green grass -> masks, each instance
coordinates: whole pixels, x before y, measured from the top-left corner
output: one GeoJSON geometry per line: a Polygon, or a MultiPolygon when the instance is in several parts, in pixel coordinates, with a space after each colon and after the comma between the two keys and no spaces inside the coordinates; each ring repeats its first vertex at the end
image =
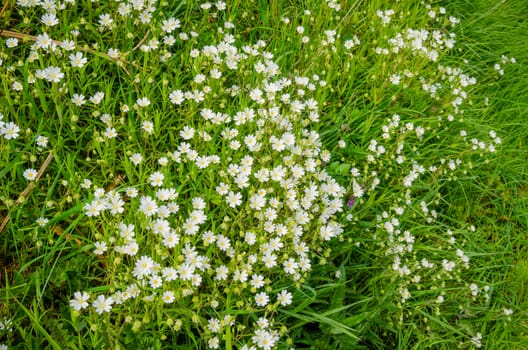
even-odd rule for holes
{"type": "Polygon", "coordinates": [[[165,348],[219,349],[267,348],[257,340],[260,328],[277,349],[443,349],[464,348],[519,349],[528,348],[528,238],[527,149],[528,65],[526,5],[521,1],[382,1],[343,1],[338,12],[327,2],[311,0],[228,1],[225,9],[203,9],[194,1],[159,1],[149,22],[118,16],[119,3],[79,1],[56,10],[59,24],[47,27],[40,22],[45,10],[8,0],[0,9],[0,123],[14,122],[21,129],[17,138],[0,137],[0,219],[7,223],[0,232],[0,346],[17,349],[165,348]],[[278,181],[258,182],[253,174],[245,187],[229,172],[251,155],[250,173],[283,165],[299,200],[314,185],[320,193],[306,207],[306,223],[288,199],[288,186],[278,181]],[[140,209],[140,196],[154,196],[159,188],[175,189],[179,212],[167,215],[167,223],[180,240],[173,246],[163,240],[171,233],[140,209]],[[159,274],[152,267],[143,279],[135,262],[143,255],[163,267],[191,264],[201,280],[196,286],[181,276],[156,288],[150,278],[159,274]],[[403,39],[399,52],[381,52],[391,48],[390,39],[414,33],[408,29],[429,31],[422,47],[430,49],[433,30],[444,42],[455,32],[455,48],[437,47],[438,59],[429,59],[414,41],[403,39]],[[248,54],[246,46],[265,41],[250,55],[236,57],[237,67],[229,67],[228,55],[191,57],[192,50],[220,44],[225,33],[233,33],[232,51],[248,54]],[[36,57],[30,52],[36,36],[45,32],[56,41],[75,40],[74,51],[39,49],[36,57]],[[119,299],[120,292],[135,284],[141,295],[113,303],[111,312],[98,312],[94,302],[99,295],[119,299]],[[96,202],[98,187],[109,203],[112,194],[122,200],[120,213],[101,208],[91,217],[85,205],[96,202]],[[248,107],[256,113],[246,122],[204,120],[203,108],[234,117],[248,107]],[[292,82],[279,87],[277,95],[258,100],[251,91],[283,78],[292,82]],[[179,18],[173,46],[163,44],[162,19],[179,18]],[[217,188],[222,181],[241,194],[242,204],[231,207],[217,188]],[[171,103],[171,91],[190,92],[209,86],[202,101],[194,101],[191,92],[181,104],[171,103]],[[266,267],[262,261],[272,237],[284,246],[276,251],[277,267],[266,267]],[[195,235],[186,231],[185,221],[203,210],[196,198],[204,198],[204,219],[195,235]],[[219,156],[202,168],[190,153],[176,154],[184,141],[202,156],[219,156]],[[58,66],[65,75],[58,83],[37,77],[37,70],[58,66]],[[317,119],[307,111],[293,112],[291,101],[317,101],[317,119]],[[80,290],[90,294],[89,306],[76,311],[69,303],[80,290]],[[299,264],[305,257],[311,266],[292,275],[283,269],[289,258],[299,264]],[[105,92],[100,103],[73,104],[73,94],[84,94],[87,100],[97,92],[105,92]],[[319,232],[336,221],[344,231],[328,241],[319,232]],[[292,134],[297,148],[274,149],[286,131],[292,134]],[[82,68],[72,67],[68,55],[80,51],[88,61],[82,68]],[[277,64],[278,74],[265,79],[255,66],[277,64]],[[264,146],[256,152],[244,143],[246,135],[255,135],[264,146]],[[99,28],[100,16],[108,12],[115,21],[112,30],[99,28]],[[138,254],[128,256],[113,247],[136,242],[138,254]],[[119,223],[135,224],[133,240],[120,233],[119,223]],[[267,201],[262,210],[249,201],[260,189],[267,201]],[[285,120],[281,123],[258,109],[275,107],[285,120]],[[280,305],[276,296],[282,291],[292,293],[292,304],[280,305]],[[25,179],[25,169],[42,170],[37,182],[25,179]],[[386,26],[376,11],[395,10],[386,26]],[[190,258],[188,244],[211,266],[190,258]],[[269,223],[284,224],[285,235],[269,230],[269,223]],[[220,264],[228,267],[228,279],[217,279],[220,264]],[[321,142],[310,142],[305,130],[317,131],[321,142]],[[152,184],[155,171],[163,174],[162,188],[152,184]],[[237,129],[238,150],[225,133],[237,129]],[[176,299],[165,304],[161,293],[172,291],[176,299]],[[263,287],[251,287],[250,279],[263,277],[263,287]],[[249,281],[237,280],[235,270],[247,272],[249,281]],[[340,202],[343,211],[320,214],[340,202]],[[188,140],[181,134],[187,126],[196,130],[188,140]],[[261,304],[254,298],[263,291],[270,300],[261,304]],[[434,97],[423,86],[439,83],[434,97]],[[205,231],[212,231],[218,242],[206,242],[205,231]],[[38,135],[48,137],[47,146],[37,146],[38,135]],[[221,247],[220,239],[228,238],[233,251],[221,247]],[[139,152],[144,159],[137,166],[130,157],[139,152]],[[143,122],[152,122],[154,133],[145,132],[143,122]],[[18,37],[18,45],[9,48],[8,37],[18,37]],[[218,79],[209,77],[214,67],[223,74],[218,79]],[[100,255],[96,248],[102,241],[109,247],[100,255]],[[108,49],[119,49],[119,59],[109,56],[108,49]],[[194,81],[199,72],[206,75],[206,83],[194,81]],[[295,164],[304,171],[298,178],[293,175],[295,164]],[[255,243],[249,243],[246,232],[255,232],[255,243]],[[461,20],[456,26],[450,25],[449,15],[461,20]],[[220,319],[218,334],[209,324],[220,319]],[[137,106],[143,96],[151,104],[137,106]],[[308,252],[298,253],[300,240],[308,252]],[[117,137],[104,136],[113,127],[117,137]],[[328,37],[327,30],[336,30],[335,38],[328,37]],[[304,161],[314,159],[313,171],[304,161]],[[280,203],[272,210],[272,196],[280,203]],[[337,181],[325,180],[324,171],[337,181]]]}

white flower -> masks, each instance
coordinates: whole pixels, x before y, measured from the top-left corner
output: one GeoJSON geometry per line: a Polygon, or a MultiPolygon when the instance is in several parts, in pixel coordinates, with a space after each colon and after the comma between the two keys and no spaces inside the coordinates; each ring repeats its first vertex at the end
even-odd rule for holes
{"type": "Polygon", "coordinates": [[[345,41],[344,45],[347,50],[348,50],[354,47],[355,45],[356,47],[356,42],[355,44],[354,40],[349,39],[345,41]]]}
{"type": "Polygon", "coordinates": [[[156,214],[158,210],[158,206],[155,200],[148,196],[142,196],[140,200],[140,205],[139,210],[149,217],[154,215],[156,214]]]}
{"type": "Polygon", "coordinates": [[[193,128],[186,126],[185,125],[181,131],[180,130],[180,135],[183,139],[188,140],[192,139],[194,135],[195,131],[193,128]]]}
{"type": "Polygon", "coordinates": [[[472,343],[478,348],[482,347],[482,335],[479,331],[475,336],[471,338],[472,343]]]}
{"type": "Polygon", "coordinates": [[[226,3],[223,1],[218,1],[215,3],[215,7],[220,11],[222,11],[226,9],[226,3]]]}
{"type": "Polygon", "coordinates": [[[217,336],[210,338],[208,341],[208,347],[211,349],[218,349],[219,347],[219,340],[217,336]]]}
{"type": "Polygon", "coordinates": [[[60,45],[61,48],[66,51],[71,51],[75,49],[75,45],[74,41],[70,40],[63,40],[60,45]]]}
{"type": "Polygon", "coordinates": [[[94,254],[96,255],[100,255],[105,254],[103,253],[107,251],[107,247],[106,242],[102,241],[99,241],[94,244],[95,249],[94,250],[94,254]]]}
{"type": "Polygon", "coordinates": [[[167,267],[162,270],[162,274],[164,279],[168,282],[176,280],[178,276],[177,270],[175,268],[171,267],[167,267]]]}
{"type": "Polygon", "coordinates": [[[212,243],[216,241],[216,236],[211,230],[207,231],[202,234],[202,238],[204,245],[204,246],[208,246],[212,243]]]}
{"type": "Polygon", "coordinates": [[[181,279],[185,281],[187,280],[191,280],[192,279],[194,275],[195,267],[192,265],[186,263],[181,265],[180,265],[177,271],[181,279]]]}
{"type": "Polygon", "coordinates": [[[197,74],[194,79],[194,83],[195,82],[199,84],[205,81],[206,80],[206,76],[203,74],[197,74]]]}
{"type": "Polygon", "coordinates": [[[263,94],[262,90],[258,89],[259,88],[255,88],[250,91],[250,95],[249,95],[252,100],[257,102],[258,103],[262,103],[264,102],[263,97],[262,99],[263,94]]]}
{"type": "Polygon", "coordinates": [[[15,139],[19,136],[20,129],[15,123],[11,122],[6,122],[8,123],[0,124],[0,133],[6,140],[15,139]]]}
{"type": "Polygon", "coordinates": [[[150,121],[144,121],[142,124],[142,129],[148,134],[152,134],[154,131],[154,124],[150,121]]]}
{"type": "Polygon", "coordinates": [[[234,208],[238,206],[242,203],[242,196],[239,192],[235,193],[231,191],[227,194],[226,201],[231,208],[234,208]]]}
{"type": "Polygon", "coordinates": [[[89,101],[96,105],[98,105],[103,99],[105,95],[104,92],[98,91],[100,92],[96,92],[93,96],[89,98],[89,101]]]}
{"type": "Polygon", "coordinates": [[[266,198],[263,196],[259,194],[254,194],[254,195],[250,197],[250,208],[258,211],[262,209],[265,206],[266,202],[266,198]]]}
{"type": "Polygon", "coordinates": [[[13,48],[17,46],[18,46],[18,39],[16,38],[8,38],[6,41],[6,46],[9,48],[13,48]]]}
{"type": "Polygon", "coordinates": [[[246,232],[245,235],[245,242],[250,246],[256,243],[256,237],[255,233],[251,232],[246,232]]]}
{"type": "Polygon", "coordinates": [[[174,188],[162,188],[156,191],[156,196],[160,201],[164,201],[173,200],[178,197],[178,194],[174,188]]]}
{"type": "Polygon", "coordinates": [[[39,48],[43,49],[47,49],[53,45],[53,41],[52,40],[47,33],[44,33],[37,35],[36,46],[39,48]]]}
{"type": "Polygon", "coordinates": [[[133,271],[133,275],[138,278],[141,278],[147,276],[151,273],[154,266],[154,262],[151,257],[146,256],[142,256],[139,260],[136,261],[135,267],[133,271]]]}
{"type": "Polygon", "coordinates": [[[163,181],[165,177],[162,173],[158,172],[153,172],[149,177],[149,179],[151,186],[156,187],[162,186],[163,185],[163,181]]]}
{"type": "Polygon", "coordinates": [[[392,74],[394,75],[391,75],[389,79],[391,83],[395,85],[399,85],[400,84],[401,76],[397,74],[392,74]]]}
{"type": "Polygon", "coordinates": [[[256,323],[259,329],[264,329],[269,327],[269,320],[264,317],[260,317],[257,321],[256,323]]]}
{"type": "Polygon", "coordinates": [[[20,82],[16,81],[14,81],[11,86],[12,90],[16,91],[18,92],[23,90],[23,86],[20,82]]]}
{"type": "Polygon", "coordinates": [[[36,170],[32,168],[28,168],[23,172],[23,176],[26,180],[31,181],[35,180],[37,176],[37,172],[36,170]]]}
{"type": "Polygon", "coordinates": [[[74,94],[71,100],[71,102],[77,106],[81,106],[85,104],[86,102],[85,96],[81,94],[74,94]]]}
{"type": "Polygon", "coordinates": [[[162,30],[167,33],[170,33],[181,26],[181,23],[179,19],[176,19],[172,17],[162,21],[162,30]]]}
{"type": "Polygon", "coordinates": [[[210,74],[211,78],[216,79],[220,79],[222,75],[222,72],[215,68],[210,71],[210,74]]]}
{"type": "Polygon", "coordinates": [[[99,216],[101,211],[105,208],[104,207],[100,201],[96,199],[88,204],[87,202],[83,208],[85,210],[85,214],[89,217],[95,216],[99,216]]]}
{"type": "Polygon", "coordinates": [[[469,287],[471,291],[471,293],[473,296],[477,296],[479,292],[479,288],[477,284],[473,283],[469,285],[469,287]]]}
{"type": "Polygon", "coordinates": [[[157,275],[153,275],[149,281],[150,286],[155,289],[156,289],[162,286],[163,282],[161,277],[157,275]]]}
{"type": "Polygon", "coordinates": [[[164,303],[172,303],[175,299],[174,292],[172,291],[165,291],[162,295],[162,299],[164,303]]]}
{"type": "Polygon", "coordinates": [[[169,95],[170,102],[177,105],[180,105],[185,99],[183,92],[180,90],[174,90],[176,91],[172,91],[169,95]]]}
{"type": "Polygon", "coordinates": [[[212,333],[218,333],[221,329],[221,324],[219,320],[215,318],[210,318],[212,319],[209,319],[207,327],[212,333]]]}
{"type": "Polygon", "coordinates": [[[119,225],[120,236],[128,240],[134,237],[135,231],[135,225],[132,224],[128,225],[124,224],[126,223],[121,222],[119,225]]]}
{"type": "Polygon", "coordinates": [[[287,306],[291,304],[292,302],[292,295],[289,291],[285,290],[282,290],[279,294],[278,292],[277,299],[278,301],[281,306],[287,306]]]}
{"type": "Polygon", "coordinates": [[[49,66],[43,70],[43,78],[50,82],[58,83],[64,78],[64,74],[61,70],[60,67],[53,66],[49,66]]]}
{"type": "Polygon", "coordinates": [[[216,273],[215,279],[220,281],[225,280],[227,279],[229,271],[227,267],[223,265],[221,265],[217,267],[215,271],[216,273]]]}
{"type": "Polygon", "coordinates": [[[59,24],[59,20],[58,19],[54,13],[46,13],[41,16],[41,22],[45,25],[50,27],[59,24]]]}
{"type": "Polygon", "coordinates": [[[39,217],[36,221],[37,224],[41,227],[47,226],[46,225],[49,221],[48,219],[43,217],[39,217]]]}
{"type": "Polygon", "coordinates": [[[257,305],[258,306],[263,307],[267,305],[269,301],[269,296],[264,292],[259,292],[255,297],[255,302],[257,305]]]}
{"type": "Polygon", "coordinates": [[[167,220],[163,219],[157,219],[157,220],[152,223],[151,223],[150,227],[153,233],[158,234],[166,235],[170,232],[171,228],[170,229],[170,224],[167,220]]]}
{"type": "Polygon", "coordinates": [[[284,261],[283,265],[284,269],[284,271],[288,274],[295,274],[298,267],[298,263],[292,258],[287,259],[289,260],[284,261]]]}
{"type": "Polygon", "coordinates": [[[264,278],[262,275],[254,274],[253,274],[250,282],[251,286],[257,289],[261,288],[265,285],[264,278]]]}
{"type": "Polygon", "coordinates": [[[248,275],[246,271],[244,270],[242,270],[236,269],[233,275],[233,280],[239,282],[243,283],[247,281],[248,275]]]}
{"type": "Polygon", "coordinates": [[[128,197],[133,198],[137,197],[138,193],[137,189],[132,187],[128,187],[125,192],[128,197]]]}
{"type": "Polygon", "coordinates": [[[277,257],[275,254],[269,253],[268,254],[264,254],[262,258],[262,261],[266,267],[270,269],[276,266],[277,264],[277,257]]]}
{"type": "Polygon", "coordinates": [[[115,128],[111,127],[107,127],[105,130],[104,135],[106,138],[111,139],[117,137],[117,132],[115,128]]]}
{"type": "Polygon", "coordinates": [[[110,15],[111,14],[103,14],[99,16],[99,21],[98,21],[101,26],[101,27],[106,28],[104,27],[109,27],[112,25],[113,21],[113,20],[110,15]]]}
{"type": "Polygon", "coordinates": [[[221,251],[227,251],[231,246],[230,239],[221,234],[218,234],[216,238],[216,243],[218,247],[221,251]]]}
{"type": "Polygon", "coordinates": [[[265,330],[259,329],[255,331],[255,335],[252,338],[253,342],[261,349],[266,350],[271,350],[279,339],[279,337],[276,331],[272,332],[269,332],[265,330]]]}
{"type": "Polygon", "coordinates": [[[119,59],[120,52],[119,51],[119,50],[113,48],[109,48],[107,52],[107,54],[110,58],[115,59],[119,59]]]}
{"type": "Polygon", "coordinates": [[[132,163],[137,166],[138,165],[143,161],[143,159],[142,155],[138,153],[135,153],[131,155],[130,158],[129,158],[132,163]]]}
{"type": "Polygon", "coordinates": [[[112,308],[112,303],[113,305],[114,301],[112,297],[105,298],[105,296],[103,295],[99,295],[92,305],[95,309],[98,314],[102,314],[104,312],[110,312],[112,308]]]}
{"type": "Polygon", "coordinates": [[[171,248],[175,247],[179,242],[180,238],[174,231],[171,231],[165,235],[164,236],[163,243],[166,247],[171,248]]]}
{"type": "Polygon", "coordinates": [[[41,135],[39,135],[36,139],[37,146],[42,147],[46,147],[48,143],[49,140],[48,137],[41,135]]]}
{"type": "Polygon", "coordinates": [[[138,98],[136,102],[139,107],[145,107],[149,106],[151,102],[150,101],[147,97],[142,97],[144,98],[138,98]]]}
{"type": "Polygon", "coordinates": [[[82,52],[77,52],[69,55],[70,63],[72,66],[73,67],[82,68],[86,64],[88,60],[84,57],[82,52]]]}
{"type": "Polygon", "coordinates": [[[124,3],[120,3],[118,10],[118,12],[122,17],[126,17],[130,14],[131,10],[131,8],[129,4],[124,3]]]}
{"type": "Polygon", "coordinates": [[[199,228],[199,227],[194,221],[187,219],[184,223],[182,228],[185,234],[190,235],[194,235],[198,232],[199,228]]]}
{"type": "Polygon", "coordinates": [[[389,24],[391,20],[391,16],[394,14],[394,10],[390,9],[385,11],[378,10],[376,13],[377,15],[382,21],[383,26],[385,26],[389,24]]]}
{"type": "Polygon", "coordinates": [[[70,300],[70,305],[74,310],[78,311],[85,308],[89,306],[88,302],[90,298],[89,294],[85,292],[76,291],[74,294],[74,298],[70,300]]]}

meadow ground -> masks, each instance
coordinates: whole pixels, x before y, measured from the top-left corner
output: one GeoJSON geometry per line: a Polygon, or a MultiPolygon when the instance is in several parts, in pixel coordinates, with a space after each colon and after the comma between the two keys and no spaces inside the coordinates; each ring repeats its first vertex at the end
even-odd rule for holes
{"type": "Polygon", "coordinates": [[[528,133],[528,6],[525,1],[380,1],[293,0],[208,2],[167,0],[67,1],[5,0],[0,7],[0,349],[456,349],[528,349],[528,171],[526,166],[528,133]]]}

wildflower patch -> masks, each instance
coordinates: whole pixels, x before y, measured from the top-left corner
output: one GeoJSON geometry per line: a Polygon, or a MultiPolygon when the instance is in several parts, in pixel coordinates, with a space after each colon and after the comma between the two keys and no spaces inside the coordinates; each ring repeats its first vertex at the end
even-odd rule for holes
{"type": "MultiPolygon", "coordinates": [[[[413,324],[430,347],[451,331],[448,346],[485,346],[487,336],[478,322],[469,323],[493,298],[494,286],[485,280],[464,280],[477,254],[467,238],[480,230],[473,223],[456,221],[446,198],[463,183],[472,183],[472,172],[500,150],[503,141],[496,130],[481,130],[466,122],[466,111],[475,101],[472,91],[478,84],[465,64],[451,57],[458,40],[454,30],[461,21],[437,5],[412,6],[411,2],[382,8],[331,0],[290,5],[258,2],[258,9],[243,2],[186,2],[146,0],[100,1],[49,1],[17,0],[0,8],[10,27],[1,32],[0,145],[4,219],[0,234],[9,233],[5,246],[29,259],[1,284],[12,304],[0,309],[0,349],[13,345],[34,332],[57,348],[187,347],[217,349],[288,349],[299,346],[349,348],[357,346],[397,346],[390,336],[384,345],[378,338],[413,324]],[[65,321],[47,320],[48,306],[65,321]],[[456,316],[448,313],[455,307],[461,311],[456,316]],[[421,15],[407,19],[409,11],[421,15]]],[[[503,54],[490,70],[498,80],[517,59],[503,54]]],[[[510,320],[515,314],[511,305],[500,305],[500,317],[510,320]]]]}

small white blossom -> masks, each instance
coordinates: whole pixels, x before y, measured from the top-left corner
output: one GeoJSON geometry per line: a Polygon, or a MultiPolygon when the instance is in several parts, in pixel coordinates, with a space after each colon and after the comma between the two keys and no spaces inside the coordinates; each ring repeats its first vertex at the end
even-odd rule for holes
{"type": "Polygon", "coordinates": [[[35,180],[37,176],[37,172],[36,170],[32,168],[29,168],[24,171],[23,176],[26,180],[31,181],[35,180]]]}
{"type": "Polygon", "coordinates": [[[99,314],[101,314],[105,312],[110,312],[112,308],[112,305],[114,302],[113,298],[111,297],[106,298],[104,295],[99,295],[92,305],[95,309],[95,311],[99,314]]]}
{"type": "Polygon", "coordinates": [[[70,305],[74,310],[79,311],[89,306],[88,302],[89,302],[90,298],[89,294],[85,292],[82,292],[78,291],[74,293],[74,298],[70,300],[70,305]]]}

